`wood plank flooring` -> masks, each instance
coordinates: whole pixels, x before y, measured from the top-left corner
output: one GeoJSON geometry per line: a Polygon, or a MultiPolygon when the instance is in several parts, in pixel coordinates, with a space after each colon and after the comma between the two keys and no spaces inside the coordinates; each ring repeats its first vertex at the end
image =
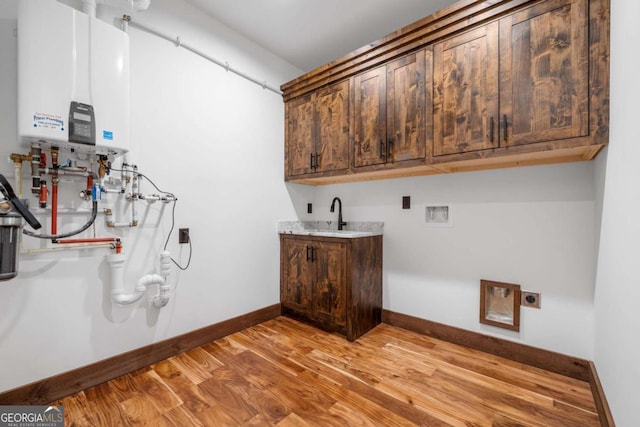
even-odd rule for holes
{"type": "Polygon", "coordinates": [[[483,426],[502,427],[525,426],[600,426],[588,382],[583,382],[387,325],[380,325],[353,343],[285,317],[279,317],[63,399],[52,403],[65,407],[65,426],[235,426],[239,425],[276,426],[483,426]]]}

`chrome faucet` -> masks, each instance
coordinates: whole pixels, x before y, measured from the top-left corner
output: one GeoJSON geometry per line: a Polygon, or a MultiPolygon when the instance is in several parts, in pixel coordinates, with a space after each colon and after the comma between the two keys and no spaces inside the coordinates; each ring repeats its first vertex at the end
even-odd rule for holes
{"type": "Polygon", "coordinates": [[[347,225],[347,222],[344,222],[342,216],[342,205],[341,201],[339,197],[335,197],[332,202],[330,209],[330,212],[334,213],[335,209],[335,203],[337,200],[338,204],[338,230],[343,230],[343,226],[347,225]]]}

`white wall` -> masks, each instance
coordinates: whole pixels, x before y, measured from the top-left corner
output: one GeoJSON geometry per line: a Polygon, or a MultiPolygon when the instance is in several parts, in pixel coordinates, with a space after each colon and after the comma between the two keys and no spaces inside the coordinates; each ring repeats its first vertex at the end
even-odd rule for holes
{"type": "Polygon", "coordinates": [[[611,1],[611,101],[610,142],[607,159],[601,239],[595,297],[595,363],[618,427],[640,426],[640,414],[637,409],[640,379],[640,311],[637,304],[640,299],[640,274],[638,267],[640,256],[640,192],[640,169],[637,161],[640,156],[640,131],[637,118],[639,110],[640,86],[637,75],[640,64],[636,48],[640,43],[640,30],[637,19],[640,14],[640,4],[635,1],[611,1]]]}
{"type": "MultiPolygon", "coordinates": [[[[278,238],[276,226],[277,220],[295,218],[295,212],[283,179],[283,107],[282,98],[170,43],[135,29],[131,29],[131,75],[132,149],[129,158],[163,190],[174,192],[179,198],[176,210],[176,227],[190,227],[193,244],[193,258],[189,270],[177,273],[177,291],[167,306],[158,312],[144,300],[133,307],[116,307],[109,300],[108,269],[104,259],[109,250],[21,256],[19,277],[0,285],[0,392],[279,302],[278,238]]],[[[276,87],[300,74],[299,70],[245,40],[181,1],[153,0],[150,10],[133,15],[135,20],[172,35],[180,35],[184,41],[276,87]]],[[[12,152],[25,152],[16,142],[16,40],[13,34],[17,0],[0,5],[0,30],[2,57],[0,64],[0,152],[3,159],[12,152]]],[[[170,227],[171,207],[158,204],[139,209],[144,222],[138,230],[118,232],[124,239],[124,252],[130,256],[125,273],[127,284],[132,287],[137,278],[157,269],[157,255],[162,248],[170,227]]],[[[188,254],[187,245],[179,246],[174,232],[168,248],[184,265],[188,254]]],[[[69,183],[61,198],[64,204],[78,203],[77,192],[69,183]]],[[[105,7],[98,15],[108,23],[122,12],[105,7]]],[[[5,160],[0,163],[0,171],[11,179],[14,167],[5,160]]],[[[82,223],[87,218],[63,219],[60,228],[65,231],[73,219],[82,223]]],[[[107,234],[99,216],[97,234],[107,234]]],[[[154,192],[150,184],[143,183],[143,192],[154,192]]]]}
{"type": "Polygon", "coordinates": [[[580,357],[592,359],[594,262],[595,256],[593,163],[568,164],[409,178],[319,187],[314,199],[314,219],[336,219],[336,214],[329,213],[329,206],[333,196],[342,197],[344,220],[367,220],[384,221],[383,305],[387,309],[580,357]],[[479,323],[479,279],[485,279],[519,284],[525,289],[542,293],[542,309],[521,308],[521,331],[517,333],[479,323]],[[451,204],[453,227],[430,227],[425,222],[425,205],[442,202],[451,204]],[[411,196],[411,210],[401,210],[402,196],[411,196]]]}

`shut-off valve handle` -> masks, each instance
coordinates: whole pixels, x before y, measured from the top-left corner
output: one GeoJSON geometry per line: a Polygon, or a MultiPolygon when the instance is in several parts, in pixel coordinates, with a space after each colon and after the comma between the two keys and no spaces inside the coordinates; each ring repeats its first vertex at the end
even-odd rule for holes
{"type": "Polygon", "coordinates": [[[11,186],[4,176],[0,173],[0,191],[4,196],[12,204],[15,209],[28,223],[33,229],[37,229],[41,228],[41,224],[33,215],[28,209],[25,204],[20,201],[14,192],[11,186]]]}

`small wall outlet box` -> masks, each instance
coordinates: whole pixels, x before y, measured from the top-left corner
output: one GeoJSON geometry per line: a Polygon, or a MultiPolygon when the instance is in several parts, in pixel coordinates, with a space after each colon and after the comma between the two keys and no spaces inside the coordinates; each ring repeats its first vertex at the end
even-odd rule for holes
{"type": "Polygon", "coordinates": [[[536,308],[541,309],[541,298],[540,293],[531,292],[529,291],[521,291],[521,305],[528,307],[536,308]]]}
{"type": "Polygon", "coordinates": [[[411,200],[410,196],[403,196],[402,199],[402,209],[410,209],[411,205],[411,200]]]}
{"type": "Polygon", "coordinates": [[[179,231],[179,244],[189,243],[189,238],[190,240],[189,233],[189,229],[187,228],[180,228],[179,231]]]}

